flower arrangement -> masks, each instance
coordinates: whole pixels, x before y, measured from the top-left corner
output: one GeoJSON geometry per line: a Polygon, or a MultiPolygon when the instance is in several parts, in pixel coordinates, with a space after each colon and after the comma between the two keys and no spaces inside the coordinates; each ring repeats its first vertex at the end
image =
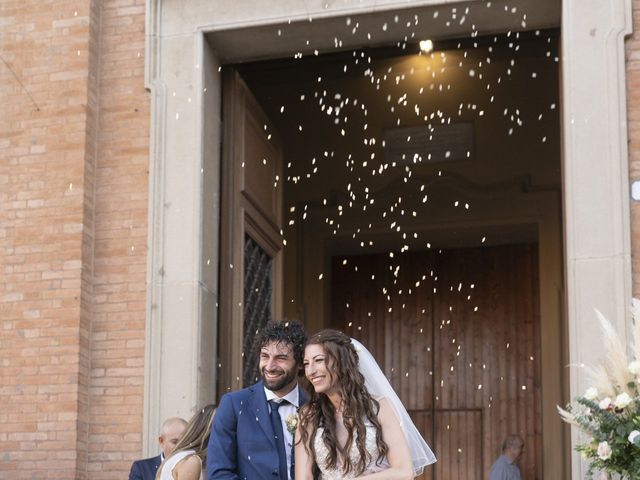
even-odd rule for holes
{"type": "Polygon", "coordinates": [[[558,408],[561,417],[592,439],[575,447],[590,464],[587,472],[591,479],[595,471],[600,471],[609,475],[617,474],[623,479],[640,479],[640,301],[634,299],[632,309],[634,321],[633,325],[632,358],[627,358],[626,349],[612,325],[600,312],[596,311],[603,330],[606,350],[603,363],[589,370],[594,386],[589,388],[564,409],[558,408]]]}
{"type": "Polygon", "coordinates": [[[297,428],[298,422],[298,413],[288,415],[285,419],[285,421],[287,429],[292,436],[294,436],[297,428]]]}

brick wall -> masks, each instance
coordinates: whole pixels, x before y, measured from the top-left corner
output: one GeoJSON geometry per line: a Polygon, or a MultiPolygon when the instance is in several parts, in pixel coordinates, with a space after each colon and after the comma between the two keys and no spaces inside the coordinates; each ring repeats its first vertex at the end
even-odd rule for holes
{"type": "Polygon", "coordinates": [[[0,470],[5,478],[75,478],[85,452],[79,451],[79,427],[80,378],[81,338],[80,317],[85,169],[88,89],[89,1],[81,1],[52,4],[35,1],[4,1],[2,5],[2,55],[5,62],[0,70],[0,104],[3,110],[0,120],[0,156],[2,163],[0,200],[2,265],[0,296],[2,312],[0,425],[0,470]]]}
{"type": "Polygon", "coordinates": [[[148,136],[149,108],[143,81],[144,35],[144,0],[81,1],[3,0],[0,4],[0,158],[0,412],[0,478],[122,478],[141,451],[146,263],[148,136]]]}
{"type": "Polygon", "coordinates": [[[89,434],[89,478],[97,480],[125,478],[132,461],[141,456],[144,376],[144,342],[146,287],[149,139],[149,95],[144,89],[144,48],[145,0],[110,0],[102,2],[101,29],[98,135],[98,157],[96,169],[94,287],[91,345],[90,429],[89,434]]]}
{"type": "MultiPolygon", "coordinates": [[[[633,35],[627,40],[626,47],[627,71],[627,105],[629,144],[629,164],[631,181],[640,180],[640,0],[633,0],[633,35]]],[[[631,201],[631,243],[633,282],[633,293],[634,297],[640,297],[640,202],[631,201]]]]}

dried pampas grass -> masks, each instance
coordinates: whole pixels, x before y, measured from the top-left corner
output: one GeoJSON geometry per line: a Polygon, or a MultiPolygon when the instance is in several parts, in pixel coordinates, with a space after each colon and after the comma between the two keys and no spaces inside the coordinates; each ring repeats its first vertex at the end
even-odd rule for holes
{"type": "Polygon", "coordinates": [[[601,365],[589,370],[589,374],[596,388],[602,393],[613,396],[613,395],[625,392],[631,395],[633,392],[629,389],[628,384],[635,380],[628,369],[629,361],[626,348],[617,332],[609,320],[599,311],[595,309],[596,316],[599,320],[603,335],[604,346],[606,355],[601,365]]]}

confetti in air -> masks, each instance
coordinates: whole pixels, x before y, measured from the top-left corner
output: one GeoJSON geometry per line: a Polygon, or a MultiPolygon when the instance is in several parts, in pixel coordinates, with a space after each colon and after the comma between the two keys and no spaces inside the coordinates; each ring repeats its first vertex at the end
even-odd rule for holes
{"type": "MultiPolygon", "coordinates": [[[[396,387],[445,410],[464,397],[491,422],[500,414],[508,390],[517,412],[521,404],[538,401],[539,389],[537,320],[516,309],[505,313],[500,306],[521,304],[508,287],[529,277],[503,258],[527,254],[526,245],[534,245],[538,235],[528,223],[531,202],[560,187],[558,75],[558,31],[537,29],[536,21],[523,8],[487,3],[396,11],[374,23],[352,14],[323,42],[310,37],[290,46],[291,56],[266,68],[255,65],[239,69],[273,126],[251,124],[268,142],[255,152],[251,175],[268,177],[268,184],[282,194],[275,219],[265,229],[278,235],[269,247],[282,252],[288,313],[309,315],[319,326],[327,318],[353,336],[375,344],[385,338],[385,370],[396,387]],[[509,30],[488,34],[480,21],[488,8],[496,18],[509,19],[509,30]],[[280,154],[283,169],[274,171],[280,154]]],[[[271,213],[272,191],[245,200],[247,210],[271,213]]],[[[273,26],[273,41],[288,41],[288,25],[273,26]]],[[[439,428],[458,433],[462,426],[449,418],[439,428]]],[[[464,456],[472,448],[466,444],[450,447],[464,456]]],[[[307,20],[319,29],[320,18],[307,20]]]]}

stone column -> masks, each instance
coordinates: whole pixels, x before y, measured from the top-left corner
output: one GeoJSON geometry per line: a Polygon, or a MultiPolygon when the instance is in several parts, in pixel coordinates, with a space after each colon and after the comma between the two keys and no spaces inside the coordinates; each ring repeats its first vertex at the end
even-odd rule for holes
{"type": "Polygon", "coordinates": [[[152,119],[151,132],[149,247],[145,374],[145,410],[143,449],[148,456],[156,453],[155,437],[163,419],[176,415],[188,419],[194,412],[194,407],[200,407],[215,400],[218,245],[220,114],[220,96],[218,63],[202,32],[191,28],[177,29],[168,35],[163,31],[171,25],[163,19],[162,2],[149,2],[147,6],[147,86],[151,92],[152,119]]]}
{"type": "MultiPolygon", "coordinates": [[[[582,365],[597,363],[602,347],[600,328],[594,312],[595,307],[614,323],[624,337],[630,324],[629,308],[631,295],[630,231],[626,109],[624,40],[631,30],[631,2],[627,0],[564,0],[562,20],[562,63],[563,155],[567,320],[570,390],[571,399],[584,392],[589,383],[582,365]]],[[[576,480],[585,478],[585,466],[578,453],[572,452],[572,478],[576,480]]],[[[572,431],[571,442],[572,448],[583,440],[576,431],[572,431]]]]}

